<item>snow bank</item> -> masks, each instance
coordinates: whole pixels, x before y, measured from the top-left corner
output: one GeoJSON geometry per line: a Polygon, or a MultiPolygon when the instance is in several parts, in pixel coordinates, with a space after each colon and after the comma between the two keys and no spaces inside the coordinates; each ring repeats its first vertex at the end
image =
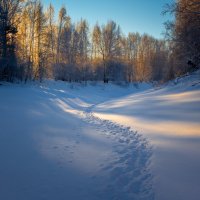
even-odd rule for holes
{"type": "Polygon", "coordinates": [[[153,164],[152,168],[155,174],[155,199],[188,200],[186,199],[198,200],[200,195],[200,127],[200,70],[190,75],[187,75],[160,87],[154,88],[135,94],[131,94],[127,96],[100,104],[94,109],[95,115],[101,118],[108,119],[114,122],[126,125],[131,127],[148,138],[154,146],[153,164]]]}

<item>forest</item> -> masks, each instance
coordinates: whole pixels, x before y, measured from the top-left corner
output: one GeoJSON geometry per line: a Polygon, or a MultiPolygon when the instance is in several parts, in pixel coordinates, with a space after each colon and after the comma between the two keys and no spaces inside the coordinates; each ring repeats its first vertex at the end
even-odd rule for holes
{"type": "Polygon", "coordinates": [[[44,9],[41,0],[0,0],[0,80],[12,82],[18,80],[25,82],[37,80],[50,79],[61,80],[71,82],[102,81],[106,83],[113,81],[117,82],[124,81],[128,83],[133,82],[165,82],[183,74],[198,69],[200,62],[200,1],[196,0],[177,0],[176,2],[163,6],[163,14],[169,13],[174,16],[174,20],[165,23],[166,30],[164,39],[157,39],[147,34],[131,33],[125,35],[118,24],[111,20],[104,24],[96,23],[95,27],[90,27],[86,19],[82,19],[78,22],[74,23],[64,5],[60,10],[58,16],[55,16],[54,7],[50,4],[47,9],[44,9]]]}
{"type": "Polygon", "coordinates": [[[11,0],[0,0],[0,200],[200,200],[200,0],[11,0]]]}

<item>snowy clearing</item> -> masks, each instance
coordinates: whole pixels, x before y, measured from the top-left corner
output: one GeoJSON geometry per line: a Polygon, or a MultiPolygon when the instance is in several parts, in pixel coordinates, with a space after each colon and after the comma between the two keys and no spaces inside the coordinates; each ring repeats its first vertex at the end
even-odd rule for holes
{"type": "Polygon", "coordinates": [[[34,84],[22,85],[2,84],[0,89],[0,199],[9,200],[36,200],[93,199],[126,199],[159,199],[182,200],[186,199],[197,200],[200,195],[200,97],[199,71],[191,76],[187,76],[160,88],[153,88],[147,84],[142,84],[137,88],[133,86],[123,87],[110,84],[106,86],[102,84],[84,86],[76,84],[67,84],[63,82],[54,82],[48,81],[41,85],[34,84]]]}
{"type": "Polygon", "coordinates": [[[146,139],[129,128],[104,120],[94,117],[90,111],[94,102],[101,102],[109,98],[115,93],[109,93],[113,90],[120,95],[130,93],[134,88],[126,90],[116,86],[105,88],[105,86],[91,86],[85,87],[77,86],[73,87],[62,82],[58,83],[50,82],[43,86],[17,85],[7,85],[0,88],[1,109],[0,120],[1,133],[0,136],[0,199],[11,200],[60,199],[153,199],[152,180],[152,176],[149,168],[152,151],[151,147],[146,139]],[[92,98],[87,98],[89,94],[92,98]]]}

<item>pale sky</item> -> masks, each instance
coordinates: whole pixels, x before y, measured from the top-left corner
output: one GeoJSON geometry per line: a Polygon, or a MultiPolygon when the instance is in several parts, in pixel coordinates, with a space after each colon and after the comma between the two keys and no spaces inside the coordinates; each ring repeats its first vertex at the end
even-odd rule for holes
{"type": "Polygon", "coordinates": [[[164,26],[163,23],[171,17],[169,16],[162,16],[161,13],[165,4],[173,1],[171,0],[55,0],[43,0],[45,7],[51,2],[55,6],[56,15],[63,4],[67,9],[68,15],[70,15],[72,22],[76,22],[82,18],[87,20],[91,28],[98,21],[99,25],[104,24],[109,20],[114,20],[118,24],[119,24],[124,34],[131,32],[147,33],[157,38],[161,38],[164,36],[161,34],[164,30],[164,26]]]}

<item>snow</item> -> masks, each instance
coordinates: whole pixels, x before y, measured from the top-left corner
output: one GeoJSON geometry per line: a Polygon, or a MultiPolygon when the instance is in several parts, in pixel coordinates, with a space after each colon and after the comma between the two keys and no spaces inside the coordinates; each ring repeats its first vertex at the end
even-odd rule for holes
{"type": "Polygon", "coordinates": [[[0,199],[11,200],[39,200],[90,199],[94,200],[103,199],[135,199],[182,200],[186,199],[197,200],[200,195],[200,82],[200,72],[195,73],[175,80],[163,86],[153,87],[149,84],[142,83],[137,86],[121,86],[113,84],[106,85],[99,83],[95,84],[91,83],[86,85],[49,81],[40,84],[36,83],[22,84],[13,84],[3,83],[0,88],[0,199]]]}
{"type": "Polygon", "coordinates": [[[90,111],[94,102],[101,102],[109,99],[116,92],[115,97],[120,96],[134,90],[136,88],[123,89],[118,86],[105,87],[104,85],[83,87],[79,85],[72,86],[61,82],[56,83],[52,82],[47,82],[43,85],[14,85],[4,84],[0,89],[0,97],[1,101],[0,106],[0,158],[1,162],[0,169],[0,199],[11,200],[60,199],[127,199],[153,199],[153,192],[151,188],[151,173],[149,169],[150,159],[152,152],[151,147],[143,137],[126,127],[94,117],[90,111]]]}
{"type": "Polygon", "coordinates": [[[96,116],[129,126],[134,129],[150,140],[150,142],[154,147],[152,163],[152,169],[154,172],[154,177],[155,199],[159,199],[166,200],[170,199],[181,200],[187,199],[198,200],[200,195],[200,80],[200,73],[199,71],[191,75],[181,78],[180,78],[160,88],[153,88],[140,93],[128,95],[127,97],[109,101],[99,105],[95,108],[96,116]]]}

